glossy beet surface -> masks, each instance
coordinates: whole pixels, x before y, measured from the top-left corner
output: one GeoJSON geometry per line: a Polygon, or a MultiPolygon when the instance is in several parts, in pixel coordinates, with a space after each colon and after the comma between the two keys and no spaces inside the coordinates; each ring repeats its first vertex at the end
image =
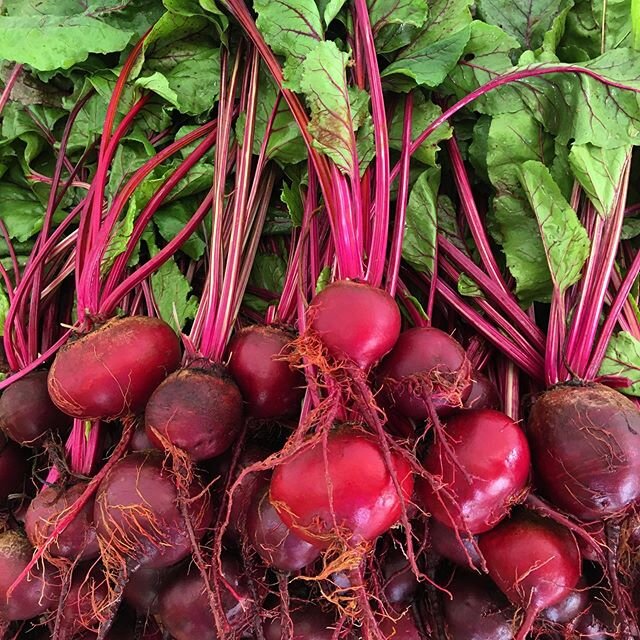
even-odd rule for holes
{"type": "Polygon", "coordinates": [[[320,549],[299,537],[286,526],[269,500],[267,488],[255,497],[247,515],[246,527],[249,541],[267,565],[285,572],[299,570],[316,560],[320,554],[320,549]]]}
{"type": "Polygon", "coordinates": [[[0,507],[4,506],[12,495],[17,494],[21,494],[24,490],[27,478],[31,469],[31,465],[26,458],[25,451],[12,442],[8,442],[3,434],[0,433],[0,507]]]}
{"type": "Polygon", "coordinates": [[[425,468],[444,489],[434,489],[431,482],[423,480],[418,483],[417,494],[428,511],[443,524],[463,530],[469,534],[478,534],[490,529],[507,515],[511,506],[521,495],[527,483],[530,466],[530,455],[527,440],[521,428],[506,415],[491,409],[463,411],[449,418],[445,430],[457,462],[451,459],[440,439],[431,447],[423,463],[425,468]],[[457,464],[467,473],[466,478],[457,464]]]}
{"type": "Polygon", "coordinates": [[[330,355],[336,359],[347,359],[354,362],[363,369],[367,369],[377,362],[392,349],[400,333],[401,323],[400,312],[393,298],[386,292],[366,284],[343,280],[327,285],[312,301],[308,311],[309,327],[319,336],[330,355]]]}
{"type": "Polygon", "coordinates": [[[471,375],[471,385],[469,394],[462,405],[466,409],[500,409],[501,403],[497,388],[489,378],[480,372],[473,372],[471,375]]]}
{"type": "Polygon", "coordinates": [[[305,380],[300,371],[292,367],[281,358],[287,344],[292,340],[292,336],[278,327],[253,325],[242,330],[233,337],[228,347],[229,357],[228,369],[239,387],[250,415],[257,418],[280,418],[294,415],[299,412],[304,389],[305,380]]]}
{"type": "MultiPolygon", "coordinates": [[[[401,503],[390,474],[385,465],[382,450],[373,438],[361,432],[346,430],[332,433],[329,437],[326,449],[327,466],[325,466],[325,449],[322,443],[318,443],[286,460],[275,469],[270,486],[270,499],[284,522],[302,538],[320,545],[327,545],[339,539],[354,543],[373,540],[396,523],[401,516],[401,503]],[[328,488],[329,484],[333,487],[332,505],[328,488]]],[[[409,464],[397,454],[393,454],[394,471],[406,502],[411,498],[413,481],[409,464]]]]}
{"type": "Polygon", "coordinates": [[[389,355],[382,361],[377,373],[387,402],[405,416],[416,419],[425,419],[429,416],[428,403],[425,399],[430,399],[436,411],[441,415],[445,415],[453,409],[461,407],[471,390],[471,368],[470,363],[462,346],[448,334],[438,329],[430,327],[416,327],[403,332],[389,355]]]}
{"type": "Polygon", "coordinates": [[[635,404],[618,392],[600,384],[585,386],[561,386],[543,393],[533,405],[528,423],[528,433],[537,481],[546,495],[558,506],[576,517],[586,520],[598,520],[623,509],[640,497],[640,412],[635,404]]]}
{"type": "Polygon", "coordinates": [[[152,393],[164,378],[179,366],[181,357],[178,337],[168,324],[159,319],[139,316],[111,320],[101,327],[62,347],[58,352],[49,373],[48,387],[51,398],[62,411],[74,417],[84,419],[111,419],[142,411],[152,393]]]}
{"type": "Polygon", "coordinates": [[[456,531],[444,525],[434,518],[432,518],[429,524],[429,538],[433,551],[443,557],[457,565],[468,568],[471,567],[479,568],[482,564],[477,545],[478,536],[471,537],[464,531],[458,531],[456,536],[456,531]]]}
{"type": "MultiPolygon", "coordinates": [[[[293,625],[293,634],[291,640],[332,640],[336,623],[335,619],[329,614],[324,612],[315,606],[308,606],[308,608],[298,609],[291,613],[291,618],[293,625]]],[[[264,632],[265,640],[281,640],[284,636],[279,618],[274,618],[265,623],[264,628],[264,632]]]]}
{"type": "MultiPolygon", "coordinates": [[[[188,556],[191,551],[191,544],[178,503],[178,496],[174,477],[170,470],[165,468],[164,454],[149,451],[130,454],[115,464],[99,486],[95,501],[94,518],[98,535],[111,550],[131,562],[136,561],[147,567],[167,567],[188,556]]],[[[211,522],[212,516],[210,497],[198,480],[194,480],[188,488],[186,499],[197,496],[199,498],[185,502],[197,539],[202,538],[211,522]]]]}
{"type": "Polygon", "coordinates": [[[41,444],[47,433],[66,429],[71,423],[70,417],[60,411],[52,402],[47,389],[47,371],[35,371],[16,381],[5,390],[0,397],[0,428],[13,440],[19,444],[27,446],[35,446],[41,444]]]}
{"type": "MultiPolygon", "coordinates": [[[[30,542],[35,546],[42,545],[50,535],[59,519],[67,514],[68,510],[81,495],[86,487],[86,483],[79,483],[64,489],[53,486],[44,487],[30,503],[25,516],[25,530],[30,542]]],[[[57,538],[55,542],[49,547],[49,553],[54,556],[66,558],[70,560],[85,560],[97,556],[99,552],[97,537],[93,521],[94,501],[91,497],[75,518],[57,538]]]]}
{"type": "Polygon", "coordinates": [[[219,455],[229,448],[241,429],[243,422],[243,407],[241,394],[236,384],[221,366],[208,369],[186,368],[172,374],[161,383],[151,397],[145,411],[145,430],[150,441],[159,449],[163,448],[163,439],[186,452],[196,461],[208,459],[219,455]]]}
{"type": "Polygon", "coordinates": [[[566,624],[574,620],[589,609],[590,601],[589,589],[585,579],[581,578],[577,584],[563,600],[556,604],[542,611],[541,616],[548,620],[557,624],[566,624]]]}
{"type": "Polygon", "coordinates": [[[382,586],[385,597],[392,606],[398,609],[408,606],[414,598],[419,586],[418,580],[415,576],[405,555],[400,550],[392,549],[385,553],[382,571],[384,581],[382,586]]]}
{"type": "Polygon", "coordinates": [[[159,593],[171,569],[160,569],[143,567],[132,573],[124,589],[124,600],[139,613],[144,615],[155,613],[159,593]]]}

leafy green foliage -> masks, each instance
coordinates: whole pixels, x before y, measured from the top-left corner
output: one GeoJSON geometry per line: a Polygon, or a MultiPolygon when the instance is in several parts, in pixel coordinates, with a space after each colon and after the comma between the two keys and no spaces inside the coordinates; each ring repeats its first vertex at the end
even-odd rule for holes
{"type": "Polygon", "coordinates": [[[613,336],[608,345],[606,353],[600,368],[599,375],[616,376],[629,379],[631,383],[628,387],[620,389],[623,393],[634,396],[640,396],[640,341],[626,331],[621,331],[613,336]]]}

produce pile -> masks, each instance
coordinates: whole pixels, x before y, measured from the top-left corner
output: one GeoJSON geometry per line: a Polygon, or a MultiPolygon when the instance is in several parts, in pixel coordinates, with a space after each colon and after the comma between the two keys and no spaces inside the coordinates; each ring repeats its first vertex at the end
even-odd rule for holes
{"type": "Polygon", "coordinates": [[[640,0],[0,0],[0,639],[67,640],[277,640],[591,640],[640,638],[640,155],[640,0]]]}

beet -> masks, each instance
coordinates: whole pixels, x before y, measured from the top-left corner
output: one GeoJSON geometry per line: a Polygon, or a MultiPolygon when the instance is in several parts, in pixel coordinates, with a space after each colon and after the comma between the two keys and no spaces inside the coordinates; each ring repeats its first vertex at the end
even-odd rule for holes
{"type": "Polygon", "coordinates": [[[396,640],[422,640],[422,636],[417,626],[414,618],[410,611],[406,611],[398,619],[386,618],[380,622],[379,627],[385,638],[396,640]]]}
{"type": "Polygon", "coordinates": [[[510,508],[522,495],[528,480],[530,464],[530,454],[526,438],[520,427],[505,414],[491,409],[480,409],[461,412],[449,418],[445,430],[455,461],[450,457],[441,438],[431,447],[423,463],[424,468],[444,486],[447,492],[434,489],[432,482],[421,480],[417,485],[417,495],[434,518],[449,527],[455,527],[470,534],[478,534],[489,530],[508,514],[510,508]],[[461,471],[459,466],[466,472],[467,478],[461,471]]]}
{"type": "MultiPolygon", "coordinates": [[[[329,435],[326,448],[327,469],[325,465],[325,446],[319,442],[295,454],[275,468],[270,487],[270,499],[284,522],[302,538],[320,546],[326,546],[339,539],[355,543],[372,540],[395,524],[401,516],[401,502],[388,469],[385,464],[382,450],[376,440],[364,433],[350,430],[341,430],[329,435]],[[332,497],[329,493],[328,484],[332,486],[332,497]]],[[[405,501],[410,500],[413,490],[413,479],[409,463],[397,453],[392,455],[394,471],[405,501]]]]}
{"type": "MultiPolygon", "coordinates": [[[[290,640],[332,640],[336,622],[332,616],[324,612],[316,606],[307,606],[306,608],[298,609],[291,612],[291,618],[293,625],[293,634],[290,640]]],[[[264,630],[265,640],[281,640],[284,636],[282,630],[281,622],[279,617],[271,619],[264,624],[264,630]]]]}
{"type": "Polygon", "coordinates": [[[479,372],[473,372],[471,376],[471,385],[468,397],[464,401],[463,408],[468,409],[501,409],[501,404],[500,397],[497,389],[493,382],[486,376],[479,372]]]}
{"type": "Polygon", "coordinates": [[[30,573],[27,579],[22,580],[7,600],[7,591],[25,568],[31,559],[34,550],[24,535],[16,531],[6,531],[0,535],[0,619],[11,620],[26,620],[42,614],[49,608],[55,605],[60,595],[61,585],[60,576],[55,568],[47,562],[42,563],[30,573]]]}
{"type": "Polygon", "coordinates": [[[27,446],[37,446],[41,444],[47,433],[62,431],[71,425],[70,417],[61,412],[52,402],[47,389],[47,371],[35,371],[14,382],[0,395],[0,428],[13,440],[19,444],[27,446]]]}
{"type": "Polygon", "coordinates": [[[426,419],[429,415],[428,400],[430,399],[438,415],[446,415],[453,409],[462,407],[471,390],[471,365],[462,346],[447,333],[432,327],[416,327],[403,332],[389,355],[383,360],[378,369],[377,375],[382,385],[383,397],[389,405],[406,416],[418,420],[426,419]]]}
{"type": "Polygon", "coordinates": [[[327,285],[312,301],[308,310],[308,321],[310,329],[319,336],[330,355],[337,360],[346,359],[353,362],[363,369],[368,369],[392,349],[400,333],[401,317],[398,307],[394,300],[387,292],[364,283],[342,280],[327,285]]]}
{"type": "Polygon", "coordinates": [[[640,412],[634,403],[620,393],[600,384],[591,384],[585,386],[563,385],[542,394],[533,405],[528,424],[528,433],[537,480],[544,493],[559,507],[578,518],[588,521],[601,519],[622,510],[640,497],[640,412]]]}
{"type": "Polygon", "coordinates": [[[146,615],[155,613],[157,606],[158,595],[165,581],[169,575],[170,569],[141,567],[130,575],[129,579],[124,589],[124,600],[135,609],[138,613],[146,615]]]}
{"type": "Polygon", "coordinates": [[[585,579],[581,578],[575,588],[573,588],[564,600],[552,606],[545,609],[541,612],[541,616],[554,623],[562,625],[572,621],[589,609],[590,597],[588,586],[585,579]]]}
{"type": "Polygon", "coordinates": [[[279,570],[287,572],[299,570],[315,561],[320,556],[320,550],[315,546],[299,537],[287,528],[275,509],[269,501],[268,487],[263,492],[255,497],[247,516],[246,526],[249,540],[253,547],[267,565],[279,570]]]}
{"type": "Polygon", "coordinates": [[[392,549],[385,553],[382,568],[382,573],[384,578],[383,589],[387,602],[395,608],[399,609],[405,607],[413,601],[419,586],[417,579],[412,570],[408,560],[400,550],[392,549]]]}
{"type": "MultiPolygon", "coordinates": [[[[176,479],[165,466],[165,457],[159,452],[148,451],[130,454],[115,464],[98,487],[94,512],[95,525],[103,546],[128,563],[132,569],[139,565],[154,568],[167,567],[188,556],[191,551],[190,540],[178,502],[176,479]]],[[[197,539],[201,539],[212,519],[211,498],[195,478],[185,491],[185,505],[197,539]]]]}
{"type": "Polygon", "coordinates": [[[442,557],[461,567],[469,567],[480,568],[482,564],[477,545],[478,536],[473,536],[472,540],[465,531],[458,531],[462,544],[456,535],[456,531],[444,525],[435,519],[431,519],[429,526],[430,539],[433,550],[442,557]]]}
{"type": "Polygon", "coordinates": [[[131,451],[143,451],[154,448],[154,446],[149,438],[146,433],[144,427],[139,427],[134,430],[130,443],[129,447],[131,451]]]}
{"type": "Polygon", "coordinates": [[[299,370],[293,368],[280,357],[292,338],[285,330],[272,326],[264,326],[252,325],[242,330],[233,337],[228,348],[229,358],[228,369],[239,387],[251,417],[264,419],[289,417],[299,413],[305,382],[304,377],[299,370]]]}
{"type": "Polygon", "coordinates": [[[589,610],[582,614],[575,624],[576,636],[578,640],[612,640],[621,636],[617,629],[616,621],[610,610],[598,599],[594,599],[591,603],[589,610]]]}
{"type": "MultiPolygon", "coordinates": [[[[170,633],[174,640],[219,640],[202,577],[194,566],[180,572],[167,582],[159,594],[157,610],[157,616],[165,629],[170,633]]],[[[224,581],[220,581],[222,605],[228,622],[232,627],[240,627],[245,620],[250,609],[250,593],[248,585],[235,558],[224,556],[222,562],[224,581]],[[233,595],[225,585],[225,581],[233,591],[233,595]]]]}
{"type": "Polygon", "coordinates": [[[236,384],[221,366],[213,366],[205,369],[192,367],[180,370],[172,374],[161,383],[150,398],[145,414],[145,430],[150,441],[159,449],[163,448],[163,439],[188,453],[194,461],[205,460],[219,455],[228,449],[241,430],[243,423],[243,408],[241,394],[236,384]]]}
{"type": "MultiPolygon", "coordinates": [[[[86,489],[86,483],[79,483],[64,489],[54,486],[44,487],[31,502],[26,513],[25,522],[25,530],[28,538],[32,545],[37,547],[43,544],[48,539],[59,519],[67,514],[68,510],[86,489]]],[[[93,520],[94,501],[91,497],[75,518],[50,546],[48,551],[53,556],[65,558],[72,560],[84,560],[96,557],[100,552],[93,520]]]]}
{"type": "Polygon", "coordinates": [[[12,442],[7,442],[6,437],[0,433],[0,507],[5,506],[12,495],[24,493],[25,487],[25,483],[29,475],[31,469],[23,450],[12,442]]]}
{"type": "Polygon", "coordinates": [[[155,389],[165,377],[179,366],[181,357],[178,337],[168,324],[159,319],[139,316],[112,319],[97,329],[62,347],[58,352],[49,371],[48,388],[53,402],[68,415],[82,419],[112,419],[141,412],[155,389]]]}

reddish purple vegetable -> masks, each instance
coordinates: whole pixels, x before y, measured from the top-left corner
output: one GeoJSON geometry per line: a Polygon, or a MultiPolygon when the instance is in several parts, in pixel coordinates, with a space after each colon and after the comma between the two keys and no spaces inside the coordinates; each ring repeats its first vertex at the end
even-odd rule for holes
{"type": "Polygon", "coordinates": [[[590,596],[588,586],[585,579],[581,577],[577,584],[562,601],[545,609],[541,612],[541,616],[550,621],[557,624],[566,624],[576,619],[588,609],[590,604],[590,596]]]}
{"type": "Polygon", "coordinates": [[[5,436],[0,431],[0,507],[6,505],[10,497],[15,494],[19,494],[23,492],[25,487],[25,482],[28,476],[30,469],[30,465],[27,460],[24,451],[12,442],[8,442],[5,436]]]}
{"type": "Polygon", "coordinates": [[[478,537],[474,535],[472,540],[465,531],[458,531],[458,537],[455,530],[448,527],[441,523],[436,519],[432,517],[429,526],[430,541],[433,549],[436,553],[457,565],[464,567],[469,567],[470,565],[475,568],[481,568],[481,560],[478,549],[477,544],[478,537]]]}
{"type": "MultiPolygon", "coordinates": [[[[319,607],[313,606],[308,606],[304,608],[292,611],[290,615],[293,626],[293,634],[290,640],[332,640],[336,624],[335,619],[330,615],[322,611],[319,607]]],[[[282,630],[281,622],[279,618],[272,618],[265,624],[263,629],[266,640],[281,640],[284,636],[282,630]]]]}
{"type": "Polygon", "coordinates": [[[384,561],[382,565],[382,573],[384,578],[383,591],[387,601],[394,607],[399,610],[407,606],[414,598],[419,586],[418,581],[412,570],[408,560],[400,550],[393,549],[386,552],[384,556],[384,561]]]}
{"type": "Polygon", "coordinates": [[[500,409],[501,403],[498,391],[495,385],[488,377],[481,373],[476,371],[471,374],[471,386],[469,394],[462,405],[466,409],[500,409]]]}
{"type": "Polygon", "coordinates": [[[406,611],[397,619],[385,617],[379,624],[379,628],[385,638],[396,640],[422,640],[423,637],[419,630],[415,620],[410,611],[406,611]]]}
{"type": "Polygon", "coordinates": [[[124,598],[126,602],[138,612],[145,615],[155,613],[157,606],[158,595],[165,581],[170,574],[171,569],[142,567],[131,574],[127,583],[124,589],[124,598]]]}

